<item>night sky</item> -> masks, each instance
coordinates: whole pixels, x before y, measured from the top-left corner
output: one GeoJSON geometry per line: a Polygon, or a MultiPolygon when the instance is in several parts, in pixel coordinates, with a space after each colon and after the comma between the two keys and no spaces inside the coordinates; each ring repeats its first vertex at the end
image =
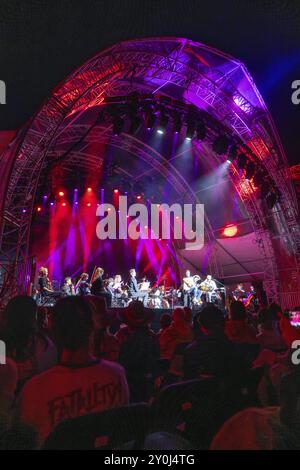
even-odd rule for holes
{"type": "Polygon", "coordinates": [[[0,79],[7,83],[7,105],[0,105],[0,129],[16,129],[26,121],[61,80],[97,52],[121,40],[153,36],[179,36],[205,43],[231,55],[245,63],[253,77],[273,116],[290,163],[300,163],[300,106],[293,105],[291,99],[291,85],[294,80],[300,80],[300,0],[241,0],[237,1],[165,0],[24,0],[0,0],[0,79]]]}

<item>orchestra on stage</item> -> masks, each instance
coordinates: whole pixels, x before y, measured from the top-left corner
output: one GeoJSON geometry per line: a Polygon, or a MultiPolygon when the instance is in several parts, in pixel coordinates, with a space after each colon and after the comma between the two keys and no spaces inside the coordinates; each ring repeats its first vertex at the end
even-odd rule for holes
{"type": "MultiPolygon", "coordinates": [[[[127,280],[123,280],[121,275],[117,273],[114,277],[104,278],[104,269],[100,267],[95,267],[91,277],[85,272],[81,274],[76,282],[70,277],[66,277],[60,289],[54,289],[53,284],[50,280],[47,268],[41,266],[38,276],[37,288],[35,292],[36,299],[40,305],[53,305],[57,299],[64,296],[77,295],[83,296],[93,295],[105,298],[108,308],[125,307],[134,299],[142,301],[145,307],[159,309],[168,309],[180,305],[186,306],[196,309],[207,303],[214,303],[221,307],[225,307],[227,294],[225,286],[208,274],[203,280],[198,274],[192,275],[190,270],[186,270],[179,288],[166,288],[164,284],[153,283],[152,287],[150,281],[144,276],[138,282],[136,270],[132,268],[129,271],[127,280]]],[[[244,289],[243,283],[239,283],[229,297],[234,300],[243,302],[246,308],[255,312],[259,304],[256,290],[252,284],[248,292],[244,289]]]]}

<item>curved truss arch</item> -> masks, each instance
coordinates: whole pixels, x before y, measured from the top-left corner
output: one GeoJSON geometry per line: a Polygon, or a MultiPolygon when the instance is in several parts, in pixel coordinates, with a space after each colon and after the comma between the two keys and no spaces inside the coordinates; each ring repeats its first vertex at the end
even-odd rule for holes
{"type": "MultiPolygon", "coordinates": [[[[2,228],[0,234],[0,259],[2,274],[2,286],[9,286],[5,296],[21,291],[26,282],[26,271],[25,266],[28,254],[31,220],[34,202],[41,171],[52,157],[55,161],[55,149],[61,139],[70,142],[78,137],[77,121],[88,109],[101,105],[106,97],[125,93],[137,89],[154,93],[158,92],[186,102],[205,110],[225,125],[246,144],[250,147],[262,162],[281,192],[281,200],[277,208],[280,213],[282,229],[289,249],[295,259],[295,270],[298,270],[297,258],[300,251],[300,237],[297,216],[298,209],[293,188],[287,176],[287,161],[272,119],[246,67],[239,61],[210,47],[182,38],[152,38],[122,42],[96,55],[57,86],[50,97],[22,131],[14,143],[6,151],[0,162],[0,174],[3,184],[3,189],[0,194],[2,228]]],[[[273,262],[266,269],[265,277],[267,292],[273,299],[278,299],[278,274],[276,270],[276,256],[272,244],[272,235],[263,222],[263,214],[256,197],[240,195],[244,201],[259,243],[263,246],[264,258],[273,262]]],[[[150,150],[127,136],[122,139],[122,149],[137,154],[142,158],[153,159],[153,164],[158,165],[159,158],[150,150]]],[[[237,175],[232,175],[233,180],[238,190],[237,175]]],[[[175,184],[184,184],[178,176],[175,184]]],[[[196,194],[189,194],[193,201],[197,199],[196,194]]],[[[112,138],[109,145],[115,145],[112,138]]],[[[217,273],[219,268],[216,260],[217,273]]]]}

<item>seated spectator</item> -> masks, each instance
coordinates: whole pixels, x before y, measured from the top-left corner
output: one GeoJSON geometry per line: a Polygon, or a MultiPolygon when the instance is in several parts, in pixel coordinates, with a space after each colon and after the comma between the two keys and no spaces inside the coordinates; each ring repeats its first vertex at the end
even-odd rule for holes
{"type": "Polygon", "coordinates": [[[286,345],[281,334],[279,327],[278,319],[274,315],[272,308],[271,307],[268,309],[262,309],[258,314],[258,328],[257,341],[262,348],[271,350],[278,351],[286,349],[286,345]]]}
{"type": "Polygon", "coordinates": [[[112,361],[118,361],[119,353],[119,344],[117,338],[109,332],[110,318],[107,311],[105,298],[94,296],[90,296],[86,298],[92,309],[94,328],[91,338],[91,350],[93,355],[98,358],[106,359],[112,361]]]}
{"type": "Polygon", "coordinates": [[[281,384],[280,406],[276,406],[263,408],[248,408],[236,414],[227,421],[218,432],[214,438],[211,445],[211,450],[298,450],[300,445],[300,413],[299,409],[300,389],[300,376],[299,371],[296,367],[292,373],[283,377],[281,384]]]}
{"type": "Polygon", "coordinates": [[[25,384],[18,401],[16,413],[18,421],[34,427],[38,433],[39,444],[41,444],[57,423],[64,419],[83,415],[124,405],[128,403],[128,388],[123,368],[115,363],[97,359],[90,354],[89,343],[93,327],[92,311],[86,299],[79,297],[67,297],[58,301],[53,311],[54,333],[61,353],[58,365],[34,377],[25,384]]]}
{"type": "Polygon", "coordinates": [[[32,376],[53,366],[57,361],[57,350],[53,343],[38,326],[37,321],[37,306],[35,302],[32,298],[25,296],[17,296],[10,300],[4,310],[1,318],[0,337],[6,344],[7,355],[14,360],[17,366],[19,385],[32,376]]]}
{"type": "Polygon", "coordinates": [[[186,310],[182,308],[175,308],[172,315],[172,322],[170,326],[163,331],[159,338],[160,348],[160,352],[161,358],[166,359],[171,359],[176,349],[180,344],[192,342],[194,338],[193,334],[192,321],[192,316],[190,308],[186,310]]]}
{"type": "Polygon", "coordinates": [[[6,362],[4,365],[4,358],[1,358],[0,367],[0,427],[0,432],[4,430],[8,424],[11,410],[15,397],[17,385],[18,377],[17,367],[13,360],[9,358],[6,358],[6,362]]]}
{"type": "Polygon", "coordinates": [[[157,333],[157,337],[159,338],[163,331],[164,331],[171,325],[172,319],[171,315],[167,313],[163,313],[160,318],[160,329],[157,333]]]}
{"type": "Polygon", "coordinates": [[[225,328],[225,333],[229,340],[237,343],[256,344],[256,333],[253,327],[247,323],[247,315],[246,310],[244,304],[240,301],[232,301],[230,305],[229,315],[229,319],[226,323],[225,328]]]}
{"type": "Polygon", "coordinates": [[[130,391],[131,402],[148,401],[153,394],[155,379],[157,374],[159,357],[159,344],[155,334],[150,328],[149,324],[153,317],[153,311],[145,308],[142,302],[138,301],[132,301],[126,309],[122,310],[122,317],[123,321],[127,326],[120,329],[116,336],[120,342],[120,351],[119,360],[125,369],[130,391]]]}
{"type": "Polygon", "coordinates": [[[203,375],[228,377],[238,375],[241,370],[248,366],[243,356],[236,345],[227,338],[224,331],[225,325],[225,320],[222,312],[216,306],[210,305],[204,308],[195,319],[200,334],[196,334],[196,339],[184,350],[184,376],[188,379],[199,378],[203,375]]]}

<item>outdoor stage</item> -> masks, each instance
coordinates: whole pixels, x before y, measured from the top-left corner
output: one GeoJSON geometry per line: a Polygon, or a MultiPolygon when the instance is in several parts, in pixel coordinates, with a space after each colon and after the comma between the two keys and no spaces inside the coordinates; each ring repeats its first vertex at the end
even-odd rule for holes
{"type": "MultiPolygon", "coordinates": [[[[248,287],[253,283],[265,293],[269,301],[278,301],[286,308],[300,304],[299,245],[300,240],[296,198],[289,174],[286,157],[271,116],[248,70],[240,61],[200,43],[178,38],[151,38],[120,43],[96,55],[59,84],[31,120],[21,130],[0,159],[0,218],[2,226],[0,233],[0,290],[3,304],[16,293],[28,292],[36,287],[38,269],[45,265],[56,290],[67,275],[76,281],[84,271],[91,275],[96,265],[104,268],[106,279],[119,274],[125,279],[130,268],[135,268],[140,277],[146,276],[153,284],[179,288],[186,268],[203,278],[209,273],[230,292],[241,281],[248,287]],[[120,196],[126,196],[130,206],[137,204],[160,207],[162,219],[165,212],[164,204],[191,205],[193,217],[197,206],[204,205],[204,222],[203,245],[190,249],[191,233],[197,238],[198,232],[193,224],[181,239],[174,235],[182,219],[173,213],[170,236],[151,237],[151,220],[139,225],[140,238],[121,236],[99,240],[96,227],[100,220],[96,210],[103,204],[107,204],[118,213],[120,196]]],[[[123,228],[127,230],[138,217],[128,213],[123,228]]]]}

